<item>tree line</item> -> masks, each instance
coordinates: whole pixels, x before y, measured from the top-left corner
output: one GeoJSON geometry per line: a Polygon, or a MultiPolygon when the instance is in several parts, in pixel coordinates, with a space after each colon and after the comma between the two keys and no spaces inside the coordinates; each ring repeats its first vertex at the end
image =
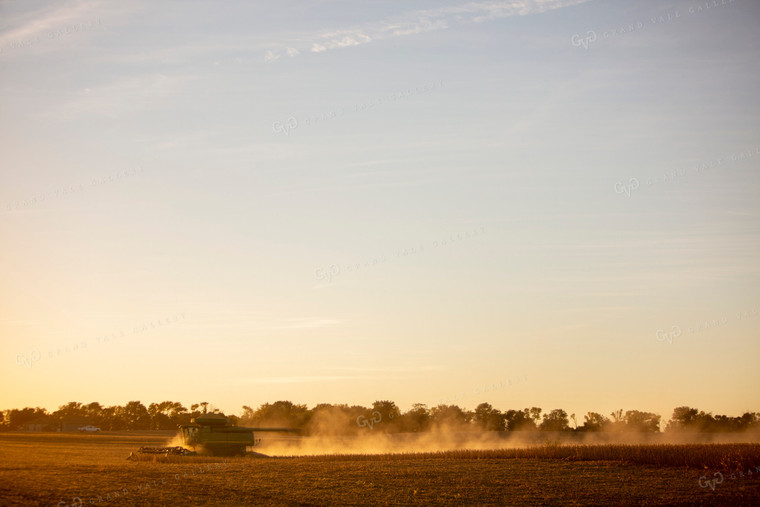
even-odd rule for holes
{"type": "MultiPolygon", "coordinates": [[[[305,434],[355,435],[368,429],[383,432],[423,432],[445,427],[461,430],[511,431],[594,432],[623,432],[656,433],[661,431],[661,415],[637,410],[615,410],[608,417],[596,412],[589,412],[579,421],[575,414],[568,414],[564,409],[554,409],[545,413],[538,407],[502,411],[487,403],[481,403],[473,410],[467,410],[455,405],[442,404],[428,409],[426,405],[417,403],[403,414],[394,401],[378,400],[370,407],[342,404],[319,404],[310,409],[306,405],[283,401],[262,404],[256,410],[244,404],[241,415],[227,415],[235,425],[255,427],[287,427],[301,430],[305,434]]],[[[167,401],[145,405],[138,401],[131,401],[122,406],[103,406],[97,402],[86,404],[71,401],[50,414],[45,408],[10,409],[0,412],[0,430],[20,430],[33,421],[42,430],[56,431],[64,419],[78,418],[105,430],[175,430],[178,425],[190,423],[192,419],[206,413],[220,413],[206,402],[192,404],[189,409],[179,402],[167,401]]],[[[748,412],[738,417],[715,415],[686,406],[674,408],[672,417],[664,428],[664,432],[725,432],[760,431],[760,413],[748,412]]]]}

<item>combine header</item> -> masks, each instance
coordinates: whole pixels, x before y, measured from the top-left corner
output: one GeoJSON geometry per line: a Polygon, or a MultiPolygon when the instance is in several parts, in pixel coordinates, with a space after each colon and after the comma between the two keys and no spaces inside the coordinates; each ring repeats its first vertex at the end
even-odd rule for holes
{"type": "Polygon", "coordinates": [[[146,447],[140,447],[137,453],[146,454],[161,454],[165,456],[176,455],[184,456],[191,455],[196,455],[197,453],[189,450],[180,446],[176,446],[172,447],[164,447],[160,448],[146,447]]]}
{"type": "Polygon", "coordinates": [[[247,447],[257,445],[261,440],[255,438],[254,432],[298,432],[298,430],[283,428],[253,428],[233,426],[228,418],[219,414],[205,414],[191,420],[191,424],[179,426],[180,435],[185,446],[193,449],[193,452],[184,447],[165,447],[159,448],[141,447],[138,452],[144,454],[182,455],[209,454],[213,456],[245,456],[247,447]]]}

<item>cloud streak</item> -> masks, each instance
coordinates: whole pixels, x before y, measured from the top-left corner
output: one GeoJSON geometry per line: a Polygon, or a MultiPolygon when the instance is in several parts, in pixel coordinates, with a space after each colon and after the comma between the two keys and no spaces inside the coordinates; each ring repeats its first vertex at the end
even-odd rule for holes
{"type": "Polygon", "coordinates": [[[25,15],[19,26],[0,35],[0,47],[5,46],[14,41],[35,39],[40,37],[52,29],[64,24],[82,20],[88,15],[92,13],[92,6],[84,3],[77,3],[55,8],[44,8],[25,15]]]}
{"type": "Polygon", "coordinates": [[[380,40],[446,29],[451,26],[469,23],[480,23],[497,19],[545,12],[583,3],[591,0],[512,0],[514,1],[471,2],[453,6],[407,12],[398,16],[371,23],[366,23],[354,28],[347,28],[314,35],[299,40],[304,46],[300,49],[292,47],[293,43],[284,44],[278,43],[271,44],[275,49],[268,49],[263,59],[267,64],[277,61],[283,53],[292,58],[304,52],[319,53],[330,50],[356,46],[380,40]]]}
{"type": "MultiPolygon", "coordinates": [[[[379,378],[375,377],[348,376],[338,375],[318,375],[316,376],[295,376],[273,377],[242,378],[230,379],[230,382],[236,383],[265,384],[282,384],[305,383],[332,381],[359,380],[375,380],[379,378]]],[[[385,379],[384,376],[379,379],[385,379]]]]}

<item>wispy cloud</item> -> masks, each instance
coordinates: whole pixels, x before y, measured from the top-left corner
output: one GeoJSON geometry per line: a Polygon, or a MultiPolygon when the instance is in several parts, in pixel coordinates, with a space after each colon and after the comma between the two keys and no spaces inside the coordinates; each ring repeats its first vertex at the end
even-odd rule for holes
{"type": "Polygon", "coordinates": [[[13,42],[43,38],[44,34],[62,25],[74,23],[92,16],[93,6],[97,4],[77,2],[55,7],[46,7],[38,10],[25,13],[17,19],[17,26],[5,32],[0,35],[0,47],[5,46],[13,42]]]}
{"type": "Polygon", "coordinates": [[[449,369],[442,365],[420,365],[416,366],[407,366],[403,367],[393,366],[385,367],[387,366],[379,367],[337,367],[336,370],[371,372],[398,372],[402,373],[409,372],[423,372],[442,371],[446,371],[449,369]]]}
{"type": "Polygon", "coordinates": [[[365,23],[357,27],[341,29],[300,38],[297,43],[292,42],[270,44],[278,49],[269,49],[264,56],[265,62],[270,63],[278,60],[283,52],[293,58],[303,51],[315,53],[366,44],[374,41],[446,29],[454,25],[470,23],[480,23],[506,17],[521,16],[549,11],[584,3],[591,0],[513,0],[511,1],[471,2],[453,6],[422,10],[409,11],[398,16],[370,23],[365,23]],[[302,43],[301,50],[291,47],[302,43]]]}
{"type": "Polygon", "coordinates": [[[313,376],[294,376],[272,377],[238,378],[228,379],[228,381],[236,384],[240,383],[259,384],[276,384],[299,383],[328,382],[333,381],[358,380],[362,379],[369,380],[378,379],[374,377],[348,376],[338,375],[315,375],[313,376]]]}
{"type": "Polygon", "coordinates": [[[281,318],[261,317],[253,316],[243,310],[238,312],[218,313],[205,319],[199,319],[196,325],[197,328],[206,329],[233,329],[264,330],[268,331],[275,330],[283,330],[316,329],[341,325],[346,321],[336,319],[308,317],[290,318],[281,318]]]}
{"type": "Polygon", "coordinates": [[[287,319],[283,324],[275,325],[271,328],[276,329],[312,329],[333,326],[341,323],[343,321],[332,319],[307,319],[300,318],[296,319],[287,319]]]}
{"type": "Polygon", "coordinates": [[[24,2],[8,3],[2,7],[4,28],[0,28],[0,53],[5,57],[13,54],[38,55],[57,51],[73,44],[86,43],[104,31],[111,30],[128,22],[131,16],[143,8],[141,2],[114,2],[73,0],[55,3],[39,8],[30,8],[30,3],[24,2]],[[8,51],[16,48],[24,51],[8,51]]]}
{"type": "Polygon", "coordinates": [[[171,97],[180,91],[187,84],[197,78],[187,75],[168,75],[161,73],[137,76],[120,79],[108,85],[86,88],[72,94],[72,98],[48,112],[42,114],[47,118],[54,117],[59,119],[68,120],[84,114],[117,118],[147,110],[153,110],[169,106],[171,97]]]}

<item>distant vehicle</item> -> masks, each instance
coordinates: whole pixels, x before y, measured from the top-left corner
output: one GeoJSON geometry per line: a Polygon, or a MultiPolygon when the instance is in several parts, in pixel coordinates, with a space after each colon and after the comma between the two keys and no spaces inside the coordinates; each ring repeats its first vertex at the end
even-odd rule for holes
{"type": "Polygon", "coordinates": [[[78,430],[80,432],[101,432],[100,428],[92,425],[87,425],[85,426],[79,427],[78,430]]]}

